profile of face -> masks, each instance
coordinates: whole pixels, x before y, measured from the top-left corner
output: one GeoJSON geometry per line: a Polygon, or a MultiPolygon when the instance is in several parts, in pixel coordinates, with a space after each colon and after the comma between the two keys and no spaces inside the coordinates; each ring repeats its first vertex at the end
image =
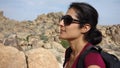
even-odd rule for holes
{"type": "Polygon", "coordinates": [[[65,16],[62,17],[60,23],[59,22],[60,29],[60,33],[59,38],[62,39],[69,40],[79,38],[85,35],[84,34],[84,33],[90,30],[90,25],[88,24],[84,25],[84,27],[80,28],[80,23],[79,25],[80,21],[77,19],[76,15],[77,16],[76,12],[74,8],[70,8],[70,10],[69,8],[65,16]]]}

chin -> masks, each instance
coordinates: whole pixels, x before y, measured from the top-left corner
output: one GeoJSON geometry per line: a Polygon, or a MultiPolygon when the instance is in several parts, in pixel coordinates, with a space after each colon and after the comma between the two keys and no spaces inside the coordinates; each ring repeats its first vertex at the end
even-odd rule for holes
{"type": "Polygon", "coordinates": [[[62,39],[67,40],[67,38],[62,36],[59,36],[59,39],[62,39]]]}

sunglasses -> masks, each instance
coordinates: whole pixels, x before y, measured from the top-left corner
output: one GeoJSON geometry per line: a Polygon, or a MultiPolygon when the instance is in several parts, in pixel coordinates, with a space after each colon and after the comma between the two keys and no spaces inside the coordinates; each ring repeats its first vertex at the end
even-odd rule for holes
{"type": "Polygon", "coordinates": [[[72,18],[70,15],[64,15],[66,16],[62,16],[62,19],[61,17],[60,21],[63,20],[65,26],[67,26],[71,24],[71,23],[75,23],[79,24],[80,21],[72,18]]]}

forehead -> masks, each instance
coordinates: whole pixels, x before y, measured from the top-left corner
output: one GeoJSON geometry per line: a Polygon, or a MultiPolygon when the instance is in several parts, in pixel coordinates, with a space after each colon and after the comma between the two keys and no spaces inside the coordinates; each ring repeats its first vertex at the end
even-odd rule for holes
{"type": "Polygon", "coordinates": [[[76,18],[77,14],[74,8],[70,8],[70,10],[69,8],[66,14],[67,15],[69,15],[73,17],[71,18],[76,18]]]}

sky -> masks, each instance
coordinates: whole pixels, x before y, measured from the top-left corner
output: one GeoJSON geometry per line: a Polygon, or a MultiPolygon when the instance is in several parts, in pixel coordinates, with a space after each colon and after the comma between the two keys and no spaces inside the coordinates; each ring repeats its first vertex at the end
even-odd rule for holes
{"type": "Polygon", "coordinates": [[[107,25],[120,24],[120,16],[119,18],[120,14],[120,0],[0,0],[0,11],[3,11],[4,12],[4,16],[8,17],[8,18],[20,21],[27,20],[31,20],[31,21],[37,18],[38,15],[45,14],[52,12],[61,12],[59,11],[66,13],[67,10],[70,4],[70,3],[75,2],[84,2],[88,3],[94,7],[95,7],[99,14],[99,24],[102,25],[107,25]]]}

